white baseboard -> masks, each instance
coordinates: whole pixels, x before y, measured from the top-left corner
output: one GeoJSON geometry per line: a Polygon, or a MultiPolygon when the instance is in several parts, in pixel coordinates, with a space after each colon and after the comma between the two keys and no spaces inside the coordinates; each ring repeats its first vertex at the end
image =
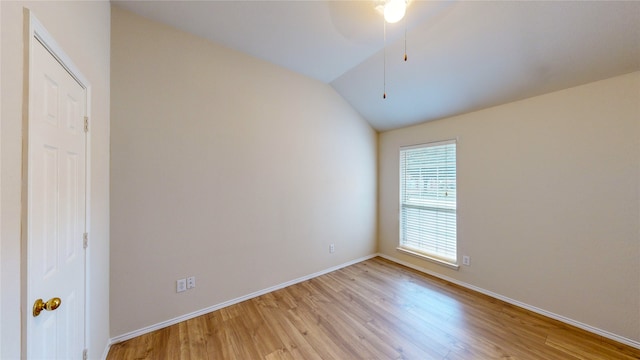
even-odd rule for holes
{"type": "Polygon", "coordinates": [[[111,346],[112,345],[112,341],[110,340],[104,350],[101,358],[102,360],[106,360],[111,346]]]}
{"type": "Polygon", "coordinates": [[[102,359],[106,359],[107,355],[112,344],[118,343],[139,336],[221,309],[265,294],[270,292],[284,288],[334,271],[372,258],[378,256],[413,269],[494,298],[501,300],[505,302],[576,327],[612,340],[635,348],[640,349],[640,342],[629,339],[607,331],[589,325],[507,297],[493,292],[446,276],[384,254],[379,253],[367,256],[357,259],[299,278],[240,297],[190,313],[112,338],[104,351],[102,359]]]}
{"type": "Polygon", "coordinates": [[[298,283],[323,275],[328,273],[378,256],[378,254],[372,254],[321,271],[305,276],[283,283],[243,296],[218,304],[184,315],[168,320],[137,330],[121,335],[115,337],[111,339],[103,357],[105,359],[111,345],[131,339],[181,322],[236,304],[298,283]]]}
{"type": "Polygon", "coordinates": [[[504,296],[482,288],[463,282],[415,265],[384,254],[378,253],[377,255],[388,260],[441,279],[497,299],[501,300],[505,302],[562,322],[615,341],[635,348],[640,349],[640,342],[629,339],[575,320],[530,305],[504,296]]]}

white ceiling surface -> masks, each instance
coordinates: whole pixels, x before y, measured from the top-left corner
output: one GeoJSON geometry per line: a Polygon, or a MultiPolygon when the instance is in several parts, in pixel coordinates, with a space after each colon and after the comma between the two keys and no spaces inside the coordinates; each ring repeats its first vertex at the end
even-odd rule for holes
{"type": "Polygon", "coordinates": [[[387,26],[386,99],[382,99],[384,52],[382,15],[374,8],[380,1],[183,1],[111,1],[121,7],[330,84],[375,128],[382,131],[459,114],[640,70],[640,1],[621,2],[601,1],[488,1],[411,1],[405,21],[387,26]],[[407,30],[407,62],[403,62],[405,26],[407,30]]]}

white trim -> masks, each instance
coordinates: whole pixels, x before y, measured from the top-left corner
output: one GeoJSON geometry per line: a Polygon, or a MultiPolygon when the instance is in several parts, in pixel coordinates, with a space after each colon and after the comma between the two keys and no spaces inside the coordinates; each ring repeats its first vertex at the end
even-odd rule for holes
{"type": "Polygon", "coordinates": [[[29,15],[30,28],[29,31],[29,38],[31,39],[35,37],[56,59],[77,82],[85,89],[89,86],[89,82],[79,70],[79,69],[67,54],[62,49],[62,48],[55,40],[42,24],[29,9],[26,9],[29,15]]]}
{"type": "Polygon", "coordinates": [[[137,330],[114,337],[110,341],[110,345],[121,342],[152,332],[193,318],[224,308],[265,294],[308,280],[343,268],[378,256],[378,254],[371,254],[318,272],[289,281],[264,289],[221,303],[187,314],[168,320],[137,330]]]}
{"type": "Polygon", "coordinates": [[[459,270],[460,266],[457,264],[428,255],[399,246],[395,249],[398,251],[418,258],[422,260],[425,260],[439,265],[444,266],[457,271],[459,270]]]}
{"type": "Polygon", "coordinates": [[[102,360],[106,360],[112,344],[113,344],[111,340],[109,340],[104,350],[101,358],[102,360]]]}
{"type": "Polygon", "coordinates": [[[457,136],[456,138],[451,139],[434,141],[425,143],[409,145],[401,146],[399,148],[400,151],[409,150],[417,148],[428,147],[439,146],[451,144],[457,144],[458,140],[457,136]]]}
{"type": "Polygon", "coordinates": [[[640,349],[640,342],[629,339],[595,327],[574,320],[527,304],[475,286],[446,276],[381,253],[370,255],[318,272],[271,287],[206,308],[134,331],[118,336],[111,338],[103,354],[102,360],[107,358],[111,345],[131,339],[178,323],[187,320],[263,295],[331,272],[378,256],[388,260],[432,276],[505,302],[576,327],[612,340],[635,348],[640,349]]]}
{"type": "Polygon", "coordinates": [[[476,286],[457,280],[422,267],[406,262],[385,254],[378,253],[377,256],[424,273],[429,275],[452,283],[457,285],[477,292],[505,302],[530,311],[581,329],[609,339],[635,348],[640,349],[640,342],[629,339],[575,320],[551,312],[510,298],[476,286]]]}

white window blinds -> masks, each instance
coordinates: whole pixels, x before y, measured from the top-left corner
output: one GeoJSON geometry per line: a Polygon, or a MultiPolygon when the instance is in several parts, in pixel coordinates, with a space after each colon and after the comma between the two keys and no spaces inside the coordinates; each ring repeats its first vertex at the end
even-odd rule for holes
{"type": "Polygon", "coordinates": [[[453,264],[457,263],[456,210],[456,141],[448,141],[424,145],[400,148],[400,248],[426,255],[453,264]]]}

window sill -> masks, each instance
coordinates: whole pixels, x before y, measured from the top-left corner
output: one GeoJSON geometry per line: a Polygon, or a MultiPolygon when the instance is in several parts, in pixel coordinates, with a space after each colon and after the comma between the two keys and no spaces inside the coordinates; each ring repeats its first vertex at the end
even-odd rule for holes
{"type": "Polygon", "coordinates": [[[417,252],[400,247],[397,247],[396,250],[403,253],[434,263],[443,266],[447,267],[454,270],[459,270],[459,265],[455,264],[436,258],[417,252]]]}

